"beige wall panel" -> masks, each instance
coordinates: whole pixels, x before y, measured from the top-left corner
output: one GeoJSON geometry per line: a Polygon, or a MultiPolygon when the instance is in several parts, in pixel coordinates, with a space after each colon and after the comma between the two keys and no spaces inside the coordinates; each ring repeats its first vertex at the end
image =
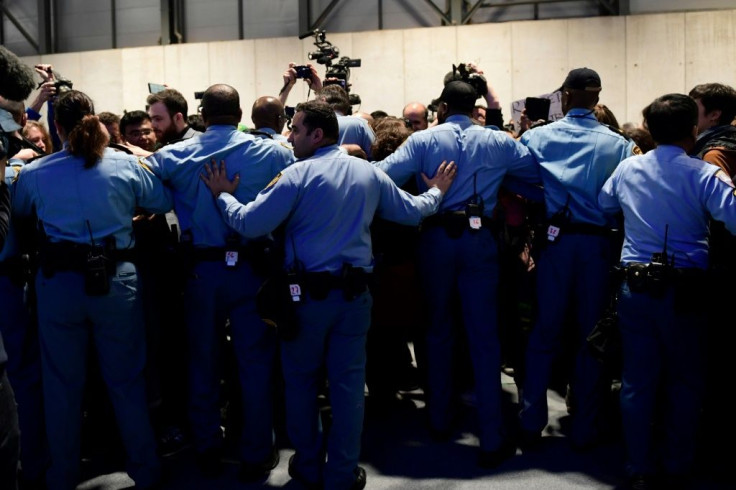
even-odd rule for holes
{"type": "Polygon", "coordinates": [[[641,122],[641,110],[658,96],[668,93],[685,91],[685,32],[684,28],[685,14],[663,14],[659,15],[632,16],[627,18],[627,115],[621,119],[636,123],[641,122]]]}
{"type": "Polygon", "coordinates": [[[191,44],[170,45],[164,47],[164,73],[166,82],[171,88],[175,88],[183,94],[188,103],[188,111],[190,115],[195,113],[200,102],[194,98],[194,92],[203,91],[209,86],[210,72],[209,43],[193,43],[191,44]]]}
{"type": "Polygon", "coordinates": [[[251,40],[244,40],[240,41],[214,42],[208,44],[209,60],[209,79],[208,86],[220,83],[231,85],[238,91],[243,112],[243,122],[250,125],[250,113],[252,104],[256,97],[255,86],[255,42],[251,40]]]}
{"type": "Polygon", "coordinates": [[[736,86],[736,20],[736,11],[691,13],[685,15],[686,67],[685,90],[688,91],[697,84],[715,82],[736,86]]]}
{"type": "Polygon", "coordinates": [[[144,110],[148,93],[148,83],[171,83],[164,78],[164,51],[162,47],[157,47],[129,48],[122,49],[122,89],[123,95],[122,106],[119,111],[121,114],[123,109],[130,111],[135,110],[144,110]]]}
{"type": "Polygon", "coordinates": [[[428,105],[432,99],[439,97],[442,90],[442,82],[446,73],[452,70],[452,65],[459,63],[457,52],[457,27],[437,27],[433,28],[410,29],[403,31],[404,39],[403,45],[404,51],[404,97],[406,102],[419,101],[428,105]]]}
{"type": "Polygon", "coordinates": [[[508,108],[512,100],[512,79],[511,72],[512,68],[511,51],[511,23],[488,24],[483,24],[466,26],[458,29],[457,34],[457,50],[459,61],[466,62],[473,62],[481,68],[489,83],[497,91],[505,117],[508,117],[508,108]]]}
{"type": "MultiPolygon", "coordinates": [[[[568,20],[552,20],[550,21],[532,21],[512,23],[511,28],[512,52],[512,100],[549,93],[559,88],[569,70],[568,66],[568,38],[567,34],[568,20]]],[[[504,112],[509,109],[510,102],[504,104],[504,112]]]]}
{"type": "MultiPolygon", "coordinates": [[[[287,38],[255,39],[255,91],[256,97],[266,95],[278,96],[283,84],[282,74],[288,67],[289,62],[301,64],[306,62],[306,52],[303,48],[302,41],[295,37],[287,38]]],[[[291,92],[287,104],[293,106],[306,99],[306,83],[299,79],[291,92]]]]}
{"type": "Polygon", "coordinates": [[[121,50],[103,50],[99,51],[86,52],[82,58],[82,65],[83,69],[78,80],[74,80],[74,88],[78,88],[88,94],[94,102],[96,112],[110,111],[117,114],[121,113],[120,109],[123,104],[123,93],[120,89],[120,82],[123,70],[121,50]]]}
{"type": "Polygon", "coordinates": [[[350,57],[361,59],[361,67],[351,68],[351,74],[352,92],[361,96],[362,103],[360,107],[361,111],[370,113],[376,110],[383,110],[392,115],[399,117],[406,102],[404,95],[404,59],[402,45],[404,36],[400,30],[366,32],[354,35],[350,57]]]}
{"type": "MultiPolygon", "coordinates": [[[[600,101],[611,109],[622,125],[625,121],[620,118],[626,117],[626,27],[625,18],[609,16],[585,19],[574,19],[568,20],[567,30],[568,34],[568,61],[566,65],[568,70],[586,66],[597,71],[601,78],[603,89],[600,96],[600,101]]],[[[557,83],[562,84],[565,74],[557,83]]]]}

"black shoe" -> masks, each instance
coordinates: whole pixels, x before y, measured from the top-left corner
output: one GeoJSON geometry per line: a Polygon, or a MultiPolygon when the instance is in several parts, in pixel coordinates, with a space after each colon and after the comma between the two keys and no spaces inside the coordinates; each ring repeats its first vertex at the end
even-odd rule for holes
{"type": "Polygon", "coordinates": [[[171,426],[164,429],[158,438],[158,445],[159,455],[163,458],[171,457],[191,447],[190,443],[180,428],[175,426],[171,426]]]}
{"type": "Polygon", "coordinates": [[[433,442],[442,443],[450,441],[452,439],[453,433],[450,429],[438,429],[431,426],[428,429],[430,438],[433,442]]]}
{"type": "Polygon", "coordinates": [[[350,490],[362,490],[365,488],[367,481],[366,473],[363,467],[357,466],[354,471],[356,478],[353,484],[350,488],[350,490]]]}
{"type": "Polygon", "coordinates": [[[491,451],[479,450],[477,461],[478,466],[485,469],[494,469],[501,465],[506,460],[512,457],[516,454],[516,446],[505,441],[498,449],[491,451]]]}
{"type": "Polygon", "coordinates": [[[300,473],[296,469],[293,464],[295,456],[295,454],[290,457],[288,464],[288,473],[290,477],[294,480],[298,481],[302,486],[308,490],[322,490],[322,485],[318,482],[312,482],[307,479],[300,473]]]}
{"type": "Polygon", "coordinates": [[[542,437],[541,433],[537,432],[522,430],[519,435],[518,445],[522,452],[532,452],[537,451],[541,447],[542,437]]]}
{"type": "Polygon", "coordinates": [[[253,463],[242,461],[238,475],[238,479],[242,482],[247,483],[253,483],[267,479],[271,472],[278,464],[280,460],[278,449],[273,448],[272,452],[267,459],[258,463],[253,463]]]}
{"type": "Polygon", "coordinates": [[[198,467],[200,471],[205,477],[214,478],[220,475],[223,471],[223,467],[221,459],[222,457],[222,450],[219,448],[212,448],[197,454],[196,461],[198,467]]]}
{"type": "Polygon", "coordinates": [[[630,478],[629,484],[629,488],[632,490],[653,490],[657,488],[657,486],[654,477],[651,475],[635,475],[630,478]]]}

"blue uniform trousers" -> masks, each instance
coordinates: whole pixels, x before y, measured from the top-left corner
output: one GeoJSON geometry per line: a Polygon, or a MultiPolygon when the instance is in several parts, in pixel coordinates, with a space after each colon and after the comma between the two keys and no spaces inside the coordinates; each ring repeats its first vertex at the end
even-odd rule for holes
{"type": "Polygon", "coordinates": [[[0,488],[11,490],[15,490],[18,488],[17,484],[20,438],[18,417],[15,400],[12,388],[8,381],[7,375],[0,365],[0,488]]]}
{"type": "Polygon", "coordinates": [[[500,449],[504,436],[501,407],[500,348],[498,332],[497,290],[499,269],[497,244],[489,228],[476,231],[465,230],[459,238],[450,238],[443,227],[433,227],[423,231],[420,240],[420,266],[430,319],[427,335],[428,405],[431,426],[438,430],[449,430],[451,418],[453,336],[452,300],[456,291],[459,295],[463,322],[467,336],[474,371],[480,431],[480,449],[487,451],[500,449]]]}
{"type": "MultiPolygon", "coordinates": [[[[627,452],[627,471],[630,475],[658,473],[661,464],[667,474],[687,474],[692,468],[701,402],[704,371],[703,349],[706,319],[704,304],[686,313],[675,313],[675,294],[672,287],[660,300],[643,293],[632,293],[625,282],[621,288],[618,303],[619,324],[622,338],[623,366],[621,397],[622,418],[627,452]],[[661,420],[665,439],[658,459],[653,437],[652,424],[661,420]]],[[[677,298],[686,302],[689,298],[677,298]]]]}
{"type": "Polygon", "coordinates": [[[106,384],[128,458],[127,472],[139,486],[152,485],[160,476],[160,465],[156,452],[156,445],[148,414],[143,373],[145,361],[145,337],[141,306],[137,291],[137,277],[135,267],[131,262],[117,263],[117,270],[111,281],[111,290],[106,296],[87,296],[84,291],[84,278],[81,272],[58,272],[49,279],[39,272],[36,278],[44,397],[47,408],[45,412],[48,442],[52,461],[47,476],[48,489],[73,490],[79,481],[80,437],[82,414],[82,400],[86,375],[88,350],[92,341],[98,357],[102,376],[106,384]]]}
{"type": "Polygon", "coordinates": [[[229,317],[232,341],[236,355],[242,398],[243,425],[239,457],[244,461],[254,463],[262,462],[271,455],[273,444],[273,372],[277,344],[275,330],[263,322],[256,311],[255,295],[262,282],[247,262],[241,260],[236,267],[227,267],[223,255],[223,261],[203,261],[196,264],[185,289],[186,319],[189,349],[189,414],[196,447],[199,452],[222,446],[222,436],[219,401],[223,345],[225,341],[225,322],[229,317]]]}
{"type": "Polygon", "coordinates": [[[306,302],[298,307],[299,333],[295,339],[281,342],[281,350],[285,387],[288,433],[295,450],[294,469],[306,479],[315,483],[324,478],[325,490],[348,489],[353,483],[360,453],[364,406],[366,337],[370,322],[372,299],[367,291],[352,301],[345,301],[342,291],[334,290],[323,301],[315,301],[307,297],[306,302]],[[329,394],[332,413],[332,424],[327,442],[327,462],[324,466],[324,446],[317,399],[325,368],[329,385],[329,394]]]}
{"type": "Polygon", "coordinates": [[[0,276],[0,309],[3,313],[0,323],[0,329],[8,355],[7,372],[15,393],[22,441],[21,448],[21,458],[24,480],[34,480],[43,476],[48,462],[48,457],[45,440],[42,388],[41,381],[41,361],[37,326],[31,321],[24,296],[24,287],[15,284],[6,276],[0,276]]]}
{"type": "Polygon", "coordinates": [[[538,317],[529,339],[526,355],[526,372],[522,393],[520,420],[522,430],[534,433],[542,432],[548,421],[547,391],[550,381],[550,372],[553,361],[562,351],[563,334],[568,310],[573,303],[578,328],[576,338],[576,357],[571,385],[573,389],[575,411],[572,427],[571,440],[574,444],[583,445],[594,442],[598,434],[598,418],[606,388],[601,364],[589,354],[584,341],[602,315],[609,299],[610,239],[606,236],[575,234],[568,234],[559,236],[558,242],[547,246],[540,257],[538,269],[538,317]]]}

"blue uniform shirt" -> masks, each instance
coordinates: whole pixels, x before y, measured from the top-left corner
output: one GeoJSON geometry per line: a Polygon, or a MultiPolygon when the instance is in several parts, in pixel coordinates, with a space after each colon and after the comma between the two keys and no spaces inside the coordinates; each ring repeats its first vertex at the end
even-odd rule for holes
{"type": "Polygon", "coordinates": [[[661,145],[647,154],[627,159],[621,163],[601,190],[598,200],[602,209],[608,213],[623,210],[625,237],[621,257],[623,263],[635,262],[646,263],[651,261],[652,254],[664,251],[665,225],[667,229],[667,259],[674,257],[676,267],[690,267],[706,268],[708,263],[708,231],[709,215],[715,219],[724,222],[730,233],[736,233],[736,200],[732,183],[726,174],[717,167],[688,156],[682,148],[668,145],[661,145]]]}
{"type": "Polygon", "coordinates": [[[375,136],[370,126],[366,120],[360,117],[354,116],[345,116],[337,114],[339,130],[338,145],[347,144],[356,144],[364,150],[369,159],[371,158],[371,149],[375,136]]]}
{"type": "Polygon", "coordinates": [[[524,132],[521,140],[522,144],[526,145],[539,163],[548,217],[563,209],[569,197],[568,207],[572,223],[584,223],[603,226],[612,224],[599,207],[597,202],[598,194],[606,180],[621,161],[633,154],[634,144],[599,123],[589,109],[572,108],[562,120],[524,132]]]}
{"type": "Polygon", "coordinates": [[[217,202],[230,225],[246,237],[256,237],[270,232],[286,219],[286,265],[293,265],[294,252],[306,271],[340,271],[344,263],[368,269],[373,266],[370,232],[369,228],[375,213],[388,220],[406,224],[418,224],[422,218],[437,210],[441,197],[439,189],[434,188],[424,195],[415,197],[397,188],[386,175],[374,168],[369,162],[349,156],[332,144],[318,149],[313,156],[302,160],[283,171],[279,177],[252,202],[246,205],[240,203],[237,198],[225,193],[220,194],[217,202]]]}
{"type": "Polygon", "coordinates": [[[462,115],[452,115],[441,125],[412,134],[400,148],[386,159],[374,164],[385,172],[399,185],[403,185],[410,177],[415,176],[420,190],[425,190],[426,186],[421,178],[421,173],[433,177],[442,161],[454,161],[457,166],[457,175],[453,184],[444,197],[440,209],[444,211],[462,211],[476,191],[482,197],[485,209],[485,215],[490,216],[496,204],[498,191],[506,173],[526,182],[534,183],[539,181],[538,168],[528,149],[504,133],[473,124],[469,117],[462,115]]]}
{"type": "Polygon", "coordinates": [[[264,135],[255,135],[263,139],[269,140],[281,143],[287,144],[288,140],[286,136],[276,132],[274,129],[265,127],[257,129],[258,132],[264,133],[271,136],[271,139],[264,135]]]}
{"type": "Polygon", "coordinates": [[[100,246],[105,237],[114,236],[117,249],[131,248],[134,244],[132,219],[138,206],[152,213],[168,212],[172,206],[171,194],[155,176],[134,157],[125,153],[106,148],[100,161],[92,168],[84,168],[84,159],[70,154],[66,147],[61,151],[47,156],[22,167],[16,180],[13,198],[13,214],[26,217],[35,211],[50,242],[69,241],[88,245],[92,240],[100,246]]]}
{"type": "Polygon", "coordinates": [[[236,173],[240,175],[240,184],[235,193],[236,198],[242,202],[249,202],[282,170],[294,161],[293,152],[280,145],[237,131],[236,127],[228,125],[215,125],[207,128],[206,132],[196,137],[167,146],[147,158],[152,171],[173,189],[175,209],[182,231],[191,230],[194,245],[200,247],[224,247],[232,231],[223,220],[206,185],[200,179],[205,164],[209,164],[214,158],[219,166],[221,159],[226,162],[229,178],[233,177],[236,173]]]}

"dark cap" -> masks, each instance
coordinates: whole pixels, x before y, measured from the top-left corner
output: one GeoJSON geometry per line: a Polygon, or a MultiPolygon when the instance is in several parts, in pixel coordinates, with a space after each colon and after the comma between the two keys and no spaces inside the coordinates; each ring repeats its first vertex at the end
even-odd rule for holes
{"type": "Polygon", "coordinates": [[[560,89],[560,91],[564,88],[588,91],[591,92],[597,92],[601,91],[601,81],[599,75],[593,70],[585,67],[571,70],[560,89]]]}
{"type": "Polygon", "coordinates": [[[478,97],[476,90],[468,83],[461,81],[452,81],[446,84],[439,98],[437,101],[446,103],[453,108],[462,109],[472,109],[478,97]]]}

